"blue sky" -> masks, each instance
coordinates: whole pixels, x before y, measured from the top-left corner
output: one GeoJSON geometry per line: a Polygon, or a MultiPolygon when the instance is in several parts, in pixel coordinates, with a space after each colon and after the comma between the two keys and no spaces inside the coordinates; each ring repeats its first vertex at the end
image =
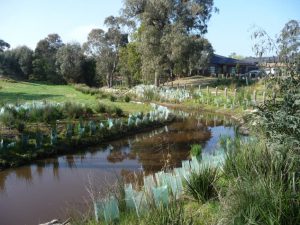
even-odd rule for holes
{"type": "MultiPolygon", "coordinates": [[[[58,33],[62,38],[65,43],[73,41],[84,42],[90,30],[98,27],[103,28],[103,24],[104,18],[110,15],[117,15],[122,6],[122,0],[111,0],[107,1],[103,0],[0,0],[0,19],[1,23],[0,32],[0,39],[4,39],[14,47],[24,44],[34,49],[37,42],[45,37],[50,33],[58,33]]],[[[280,30],[288,20],[293,19],[300,20],[300,0],[215,0],[215,6],[219,8],[220,12],[213,15],[208,25],[208,33],[206,36],[212,44],[216,53],[226,56],[233,52],[241,55],[248,56],[253,55],[252,49],[251,30],[252,26],[258,26],[264,28],[273,38],[280,30]]]]}

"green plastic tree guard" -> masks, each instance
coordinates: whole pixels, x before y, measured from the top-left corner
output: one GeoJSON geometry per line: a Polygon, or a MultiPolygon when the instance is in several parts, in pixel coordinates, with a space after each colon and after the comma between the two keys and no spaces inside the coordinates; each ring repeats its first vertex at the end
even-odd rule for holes
{"type": "Polygon", "coordinates": [[[132,184],[127,184],[129,185],[125,185],[124,192],[125,190],[125,197],[126,207],[131,210],[135,209],[135,205],[134,201],[135,196],[135,192],[132,187],[132,184]]]}
{"type": "Polygon", "coordinates": [[[120,213],[119,214],[118,202],[114,196],[111,196],[110,198],[105,201],[103,209],[104,209],[104,218],[106,223],[109,224],[114,221],[119,219],[120,213]]]}
{"type": "Polygon", "coordinates": [[[165,186],[157,187],[158,188],[153,187],[152,190],[155,203],[155,204],[158,208],[162,203],[164,206],[168,205],[169,194],[168,191],[168,187],[167,185],[163,185],[165,186]]]}

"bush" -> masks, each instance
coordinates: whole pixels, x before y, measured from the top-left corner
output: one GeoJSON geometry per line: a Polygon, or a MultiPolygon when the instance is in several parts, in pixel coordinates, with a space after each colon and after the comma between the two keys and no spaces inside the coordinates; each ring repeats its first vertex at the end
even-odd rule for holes
{"type": "Polygon", "coordinates": [[[14,125],[15,119],[15,118],[12,112],[7,110],[0,116],[0,120],[2,124],[3,122],[3,124],[8,127],[12,127],[14,125]]]}
{"type": "Polygon", "coordinates": [[[218,196],[216,185],[218,177],[217,176],[217,172],[218,172],[217,168],[212,167],[208,165],[202,165],[199,171],[193,172],[192,172],[190,177],[185,183],[185,192],[190,196],[194,198],[195,200],[203,203],[218,196]]]}
{"type": "Polygon", "coordinates": [[[128,95],[126,95],[124,100],[126,101],[124,102],[128,102],[126,103],[130,102],[131,99],[130,98],[128,95]]]}
{"type": "Polygon", "coordinates": [[[108,110],[105,108],[107,108],[105,104],[101,103],[100,103],[96,106],[96,110],[95,108],[96,112],[100,113],[104,113],[108,110]]]}
{"type": "Polygon", "coordinates": [[[123,114],[123,110],[121,108],[114,106],[107,106],[106,108],[106,112],[110,114],[116,114],[118,116],[122,116],[123,114]]]}
{"type": "Polygon", "coordinates": [[[117,107],[115,107],[115,111],[116,115],[120,117],[123,116],[123,110],[121,108],[117,107]]]}
{"type": "Polygon", "coordinates": [[[110,96],[110,101],[113,102],[115,102],[117,98],[113,95],[110,96]]]}
{"type": "Polygon", "coordinates": [[[62,119],[63,117],[63,115],[61,111],[58,107],[54,107],[48,106],[44,108],[41,113],[42,113],[42,121],[49,123],[53,122],[59,119],[62,119]]]}
{"type": "Polygon", "coordinates": [[[81,117],[85,114],[85,110],[84,109],[81,105],[69,102],[68,102],[64,104],[63,109],[64,115],[65,115],[69,118],[77,118],[81,117]]]}

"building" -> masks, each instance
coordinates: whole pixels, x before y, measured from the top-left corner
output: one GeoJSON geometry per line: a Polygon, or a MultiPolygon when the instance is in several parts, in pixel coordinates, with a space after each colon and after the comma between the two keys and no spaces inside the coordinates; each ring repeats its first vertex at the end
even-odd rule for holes
{"type": "Polygon", "coordinates": [[[257,70],[258,68],[258,62],[254,60],[247,60],[249,59],[240,60],[223,56],[215,54],[214,54],[211,59],[209,67],[209,74],[217,76],[220,74],[228,75],[243,74],[248,72],[252,70],[257,70]]]}

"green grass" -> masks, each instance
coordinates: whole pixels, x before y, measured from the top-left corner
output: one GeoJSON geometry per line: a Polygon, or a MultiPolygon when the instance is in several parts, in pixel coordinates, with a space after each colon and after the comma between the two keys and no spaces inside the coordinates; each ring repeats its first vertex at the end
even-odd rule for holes
{"type": "Polygon", "coordinates": [[[108,99],[101,99],[100,102],[106,105],[113,105],[120,108],[126,113],[143,112],[147,112],[151,110],[151,106],[148,104],[140,104],[129,102],[130,103],[119,101],[112,102],[108,99]]]}
{"type": "Polygon", "coordinates": [[[9,82],[0,80],[0,86],[2,86],[0,93],[0,98],[2,103],[16,103],[16,102],[20,103],[28,101],[39,101],[44,100],[56,102],[76,101],[76,102],[88,104],[93,104],[96,102],[96,98],[93,96],[84,94],[75,90],[72,86],[66,85],[53,85],[43,84],[24,82],[9,82]]]}
{"type": "Polygon", "coordinates": [[[12,82],[8,81],[0,80],[0,86],[2,87],[0,90],[0,104],[15,103],[22,103],[30,101],[43,101],[45,100],[51,102],[71,102],[82,103],[87,105],[91,107],[95,107],[101,100],[102,104],[120,107],[125,113],[131,113],[143,111],[144,112],[150,111],[151,107],[146,104],[138,104],[130,102],[129,103],[123,102],[118,101],[112,102],[108,99],[97,99],[96,96],[82,93],[82,92],[75,90],[74,86],[68,85],[52,85],[35,83],[25,82],[12,82]]]}

